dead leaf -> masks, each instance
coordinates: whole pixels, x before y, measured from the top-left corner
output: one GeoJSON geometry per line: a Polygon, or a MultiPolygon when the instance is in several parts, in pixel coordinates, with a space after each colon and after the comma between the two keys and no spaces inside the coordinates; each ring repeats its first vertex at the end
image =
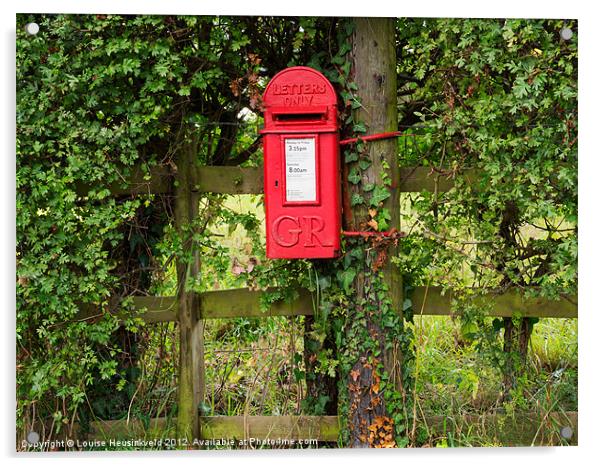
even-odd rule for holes
{"type": "Polygon", "coordinates": [[[255,257],[251,257],[248,262],[246,270],[248,273],[252,272],[255,267],[258,263],[258,261],[255,257]]]}
{"type": "Polygon", "coordinates": [[[240,264],[236,258],[234,258],[233,261],[231,269],[232,274],[236,276],[238,276],[244,272],[245,272],[245,268],[240,264]]]}
{"type": "Polygon", "coordinates": [[[234,96],[237,97],[240,95],[240,90],[242,78],[239,78],[232,80],[229,86],[234,96]]]}
{"type": "Polygon", "coordinates": [[[374,394],[376,394],[378,393],[380,389],[380,385],[378,381],[372,385],[371,389],[374,394]]]}
{"type": "Polygon", "coordinates": [[[252,53],[248,53],[247,56],[249,60],[252,65],[259,65],[263,59],[259,58],[258,54],[252,53]]]}

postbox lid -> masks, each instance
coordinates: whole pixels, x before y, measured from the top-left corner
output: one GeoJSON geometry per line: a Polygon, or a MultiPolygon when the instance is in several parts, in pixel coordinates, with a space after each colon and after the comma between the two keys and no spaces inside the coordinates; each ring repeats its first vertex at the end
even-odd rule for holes
{"type": "Polygon", "coordinates": [[[337,105],[337,97],[334,89],[332,85],[323,74],[313,68],[302,66],[297,66],[283,69],[273,77],[266,88],[263,97],[263,102],[265,106],[308,107],[316,106],[333,105],[337,105]]]}
{"type": "Polygon", "coordinates": [[[332,85],[323,74],[314,69],[303,66],[296,66],[282,70],[273,77],[266,88],[263,97],[263,103],[266,115],[265,126],[266,130],[279,126],[297,126],[316,123],[330,127],[337,125],[337,95],[332,85]],[[298,119],[286,119],[286,115],[299,115],[298,119]],[[303,114],[312,116],[303,122],[303,114]]]}

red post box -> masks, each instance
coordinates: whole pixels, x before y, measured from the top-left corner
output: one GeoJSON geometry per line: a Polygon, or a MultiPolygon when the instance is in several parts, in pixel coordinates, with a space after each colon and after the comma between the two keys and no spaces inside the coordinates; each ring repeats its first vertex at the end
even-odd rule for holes
{"type": "Polygon", "coordinates": [[[264,151],[264,189],[265,197],[267,258],[333,258],[339,254],[341,222],[341,194],[337,108],[337,96],[330,82],[319,72],[311,68],[298,66],[285,69],[274,76],[267,86],[263,97],[264,111],[263,147],[264,151]]]}

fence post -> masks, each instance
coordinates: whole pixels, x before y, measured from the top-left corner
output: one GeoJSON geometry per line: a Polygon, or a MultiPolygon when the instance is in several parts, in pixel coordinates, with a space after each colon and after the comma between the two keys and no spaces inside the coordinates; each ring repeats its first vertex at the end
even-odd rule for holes
{"type": "Polygon", "coordinates": [[[200,267],[199,251],[195,244],[193,226],[198,214],[199,195],[196,189],[196,166],[198,141],[194,136],[182,144],[176,160],[177,167],[175,193],[175,219],[176,229],[183,239],[181,255],[177,261],[177,312],[180,340],[179,374],[178,383],[178,409],[177,428],[178,438],[190,441],[199,438],[199,406],[204,396],[204,366],[203,321],[199,319],[197,294],[193,291],[187,290],[186,286],[190,279],[198,275],[200,267]]]}
{"type": "MultiPolygon", "coordinates": [[[[397,248],[392,244],[384,250],[383,265],[363,263],[355,275],[354,282],[357,303],[349,312],[346,334],[349,341],[353,342],[353,366],[347,381],[349,401],[348,423],[351,447],[378,446],[379,438],[372,439],[371,430],[383,425],[383,419],[389,427],[392,417],[379,384],[382,365],[394,387],[399,391],[402,386],[401,377],[402,355],[395,341],[391,347],[387,346],[388,333],[392,330],[382,325],[383,301],[389,301],[392,310],[401,312],[402,294],[401,278],[390,258],[397,248]],[[371,276],[377,269],[382,271],[386,293],[377,292],[371,276]],[[368,338],[374,343],[370,350],[364,343],[368,338]]],[[[395,20],[391,18],[355,18],[352,40],[352,78],[357,87],[357,94],[362,106],[355,111],[355,121],[364,123],[368,135],[397,131],[396,57],[395,44],[395,20]]],[[[382,190],[387,189],[390,195],[376,206],[372,204],[375,210],[388,211],[390,217],[388,223],[390,228],[400,229],[399,169],[397,155],[397,139],[377,139],[367,143],[366,158],[370,163],[367,168],[362,169],[359,182],[355,184],[348,183],[345,190],[348,196],[354,195],[368,200],[371,194],[365,194],[377,186],[382,190]]],[[[370,219],[367,202],[356,204],[345,217],[345,229],[352,231],[362,231],[370,219]]],[[[364,250],[361,256],[368,257],[368,250],[375,248],[366,243],[359,243],[364,250]]]]}

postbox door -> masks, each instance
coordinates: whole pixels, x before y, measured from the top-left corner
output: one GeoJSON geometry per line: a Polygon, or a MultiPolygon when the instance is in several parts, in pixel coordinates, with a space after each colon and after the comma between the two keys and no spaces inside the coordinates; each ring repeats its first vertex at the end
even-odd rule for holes
{"type": "Polygon", "coordinates": [[[340,186],[337,135],[332,133],[317,134],[305,133],[300,134],[291,133],[265,135],[265,150],[268,155],[265,161],[266,215],[267,237],[267,256],[273,258],[331,258],[337,256],[340,248],[340,186]]]}

